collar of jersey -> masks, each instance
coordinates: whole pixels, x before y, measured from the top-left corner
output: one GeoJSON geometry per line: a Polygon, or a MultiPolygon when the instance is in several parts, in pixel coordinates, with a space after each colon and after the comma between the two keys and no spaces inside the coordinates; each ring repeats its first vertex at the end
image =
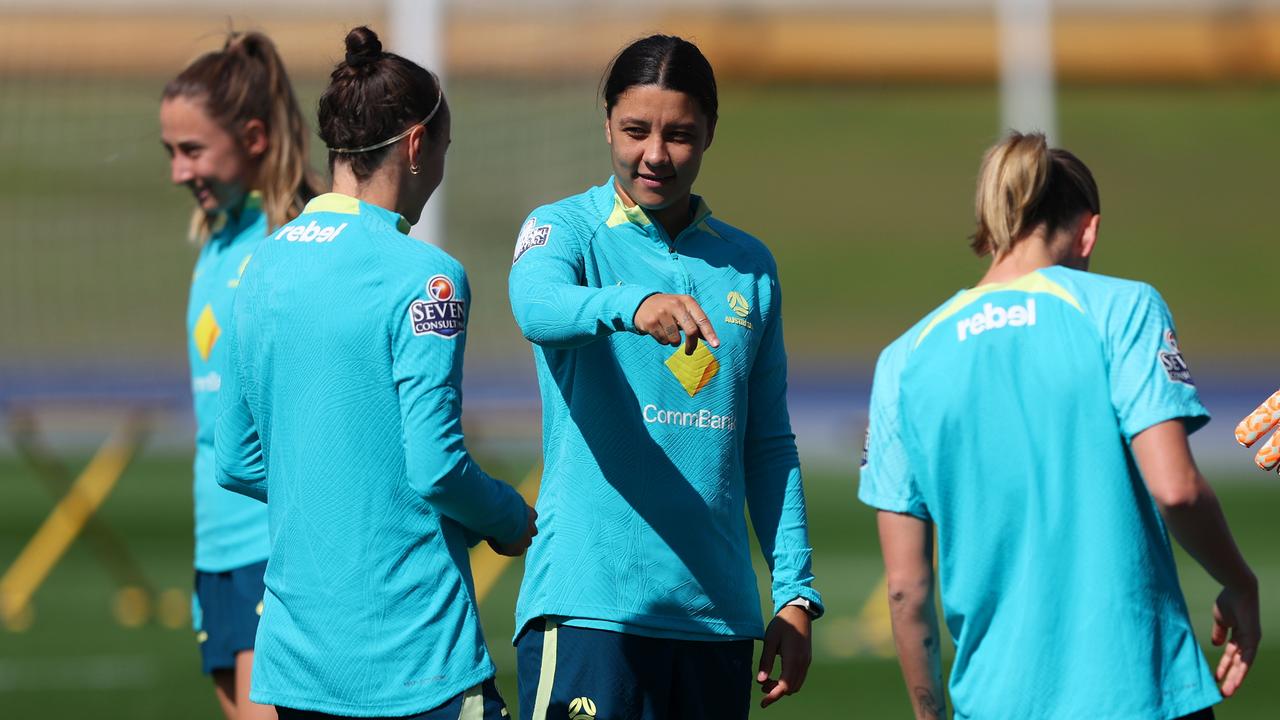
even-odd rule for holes
{"type": "Polygon", "coordinates": [[[402,216],[395,212],[360,200],[344,194],[331,192],[320,195],[312,199],[303,210],[303,214],[321,212],[355,215],[368,215],[395,227],[398,232],[408,235],[411,226],[402,216]]]}
{"type": "Polygon", "coordinates": [[[965,308],[988,294],[1009,290],[1052,295],[1060,299],[1080,312],[1084,311],[1078,300],[1066,289],[1043,274],[1042,268],[1030,272],[1010,281],[983,284],[960,292],[928,323],[918,336],[913,347],[918,347],[929,334],[941,323],[954,316],[965,308]]]}
{"type": "MultiPolygon", "coordinates": [[[[629,207],[625,205],[617,191],[614,178],[610,178],[608,185],[612,192],[613,198],[613,208],[606,222],[608,227],[613,228],[623,224],[630,223],[647,228],[653,224],[652,220],[644,209],[637,204],[629,207]]],[[[711,210],[701,196],[691,195],[695,211],[689,227],[694,227],[714,235],[718,235],[705,220],[711,216],[711,210]]]]}
{"type": "Polygon", "coordinates": [[[246,194],[238,207],[218,213],[210,230],[210,239],[235,238],[246,228],[256,222],[263,206],[263,199],[260,191],[254,190],[246,194]]]}

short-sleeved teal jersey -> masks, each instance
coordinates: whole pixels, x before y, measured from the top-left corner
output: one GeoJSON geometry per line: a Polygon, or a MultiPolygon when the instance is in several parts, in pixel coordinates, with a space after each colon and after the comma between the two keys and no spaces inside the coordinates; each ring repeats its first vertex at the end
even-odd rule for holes
{"type": "Polygon", "coordinates": [[[234,297],[240,276],[267,229],[266,217],[261,208],[260,195],[249,194],[242,206],[220,216],[214,231],[200,252],[192,277],[186,321],[194,414],[196,424],[193,491],[195,514],[195,569],[207,572],[220,572],[262,561],[268,556],[267,510],[261,503],[221,488],[214,478],[214,428],[218,407],[218,395],[227,367],[228,357],[222,337],[224,327],[230,320],[234,297]]]}
{"type": "Polygon", "coordinates": [[[949,682],[957,718],[1176,718],[1221,700],[1191,629],[1165,528],[1135,464],[1129,444],[1133,437],[1156,423],[1182,418],[1192,432],[1208,420],[1178,346],[1172,320],[1163,299],[1149,285],[1051,266],[1004,284],[985,285],[961,292],[889,346],[880,357],[873,384],[868,442],[858,497],[873,507],[930,520],[937,526],[943,609],[958,650],[949,682]]]}
{"type": "Polygon", "coordinates": [[[484,474],[466,452],[461,425],[461,380],[470,296],[464,269],[442,250],[407,236],[408,224],[397,214],[343,195],[327,194],[312,200],[296,220],[267,235],[242,276],[227,341],[232,362],[224,380],[216,437],[219,484],[267,502],[271,544],[262,617],[256,640],[252,699],[257,702],[348,716],[403,716],[431,709],[495,674],[481,634],[468,556],[469,539],[488,536],[507,543],[521,536],[527,522],[524,502],[513,488],[484,474]]]}
{"type": "Polygon", "coordinates": [[[699,197],[690,226],[672,240],[640,207],[624,207],[612,181],[532,212],[520,233],[508,284],[513,312],[525,337],[532,341],[543,406],[544,472],[538,502],[539,532],[529,552],[517,608],[517,629],[537,617],[552,617],[576,625],[656,637],[711,639],[762,636],[760,601],[751,560],[744,503],[771,572],[774,610],[799,597],[821,603],[814,588],[800,468],[786,403],[786,357],[783,344],[780,289],[773,257],[760,241],[712,217],[699,197]],[[693,356],[635,332],[633,315],[644,299],[655,293],[689,294],[704,308],[722,344],[717,349],[700,342],[693,356]]]}

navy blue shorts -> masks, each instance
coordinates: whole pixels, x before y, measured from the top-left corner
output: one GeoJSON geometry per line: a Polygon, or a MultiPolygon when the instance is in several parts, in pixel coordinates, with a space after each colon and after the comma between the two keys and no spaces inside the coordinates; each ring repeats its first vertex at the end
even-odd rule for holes
{"type": "MultiPolygon", "coordinates": [[[[441,706],[414,715],[397,718],[385,718],[377,720],[507,720],[509,713],[492,678],[459,694],[441,706]]],[[[279,720],[339,720],[344,717],[309,711],[297,710],[276,706],[279,720]]]]}
{"type": "Polygon", "coordinates": [[[598,717],[613,720],[745,720],[748,716],[752,694],[754,641],[750,640],[703,641],[660,639],[610,631],[560,626],[536,619],[517,638],[517,660],[522,719],[527,720],[593,720],[598,717]]]}
{"type": "Polygon", "coordinates": [[[1212,707],[1210,707],[1189,715],[1184,716],[1177,720],[1214,720],[1215,716],[1212,707]]]}
{"type": "Polygon", "coordinates": [[[203,670],[206,674],[235,668],[235,658],[238,653],[253,649],[265,591],[264,578],[267,561],[263,561],[222,572],[195,571],[195,598],[193,618],[201,653],[203,670]]]}

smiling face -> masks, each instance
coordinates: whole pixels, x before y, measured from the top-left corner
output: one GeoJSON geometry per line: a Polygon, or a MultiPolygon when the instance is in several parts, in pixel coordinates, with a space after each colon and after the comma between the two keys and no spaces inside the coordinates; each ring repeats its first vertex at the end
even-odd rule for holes
{"type": "Polygon", "coordinates": [[[267,147],[261,121],[251,121],[257,125],[249,129],[244,140],[238,140],[210,117],[199,99],[179,96],[163,100],[160,110],[161,140],[170,158],[172,183],[188,186],[200,208],[207,213],[230,208],[240,202],[251,187],[257,160],[267,147]]]}
{"type": "Polygon", "coordinates": [[[618,188],[625,200],[652,211],[686,212],[693,184],[698,174],[704,152],[710,146],[714,128],[696,101],[688,94],[654,85],[636,85],[622,93],[606,118],[606,138],[611,148],[613,169],[618,188]]]}

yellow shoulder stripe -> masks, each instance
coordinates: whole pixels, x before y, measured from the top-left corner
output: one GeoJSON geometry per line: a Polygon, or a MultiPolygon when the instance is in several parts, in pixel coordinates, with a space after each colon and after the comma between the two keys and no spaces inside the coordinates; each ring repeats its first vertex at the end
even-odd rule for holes
{"type": "Polygon", "coordinates": [[[919,335],[913,347],[918,347],[924,339],[937,326],[986,295],[1002,291],[1019,291],[1031,293],[1047,294],[1060,299],[1083,313],[1083,309],[1075,297],[1060,285],[1047,278],[1037,270],[1012,281],[1003,283],[992,283],[971,288],[960,294],[932,319],[919,335]]]}

